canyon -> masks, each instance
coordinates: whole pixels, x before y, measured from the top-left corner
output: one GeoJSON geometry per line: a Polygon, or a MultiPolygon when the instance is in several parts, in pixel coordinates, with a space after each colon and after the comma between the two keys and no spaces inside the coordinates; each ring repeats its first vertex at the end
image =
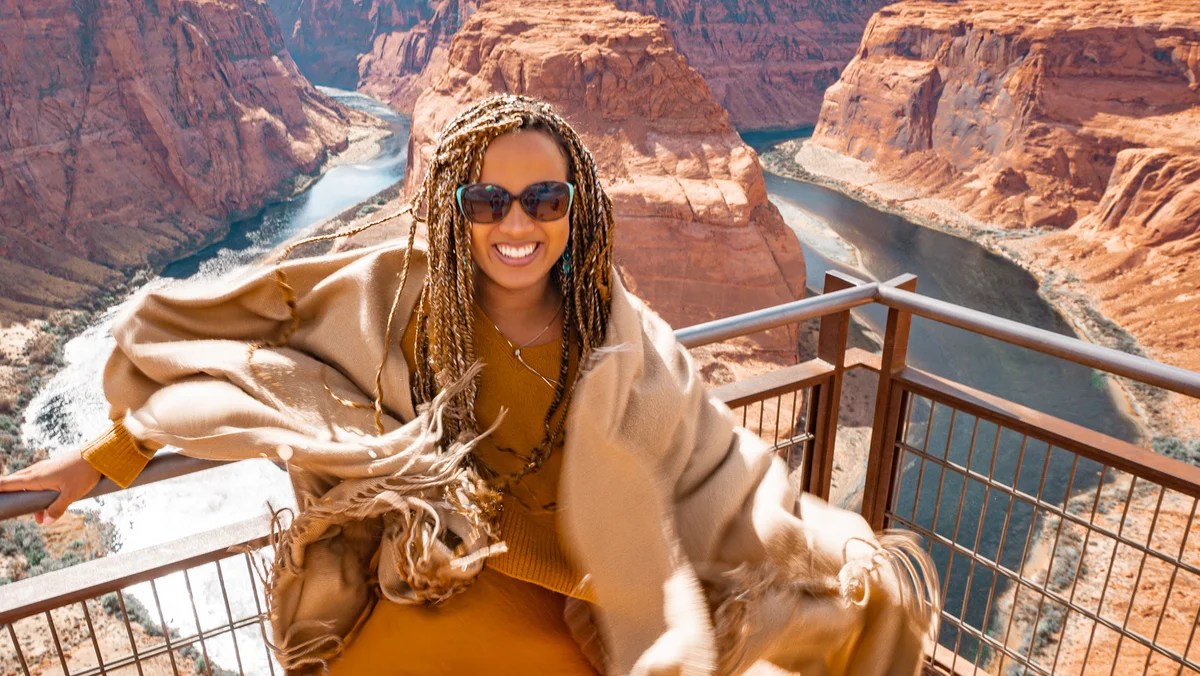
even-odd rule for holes
{"type": "MultiPolygon", "coordinates": [[[[756,153],[742,142],[701,77],[672,47],[668,31],[658,20],[592,0],[573,0],[551,9],[527,0],[485,4],[460,28],[449,49],[446,68],[415,104],[405,191],[410,196],[423,176],[440,130],[456,113],[494,93],[532,94],[551,103],[574,126],[595,158],[605,189],[614,202],[616,262],[632,290],[674,326],[685,326],[796,299],[804,295],[804,262],[799,242],[769,201],[756,153]]],[[[756,337],[757,349],[795,356],[795,331],[782,328],[756,337]]]]}
{"type": "MultiPolygon", "coordinates": [[[[717,102],[729,111],[731,124],[738,129],[792,128],[815,123],[825,88],[837,81],[839,73],[854,54],[867,21],[884,0],[754,0],[736,3],[703,3],[698,0],[649,1],[645,0],[615,0],[616,8],[656,17],[666,24],[675,47],[705,79],[717,102]]],[[[352,3],[328,1],[271,0],[294,58],[306,74],[316,82],[361,90],[405,111],[411,111],[418,96],[442,70],[451,38],[480,4],[477,0],[436,0],[429,2],[386,0],[352,3]]]]}
{"type": "Polygon", "coordinates": [[[76,3],[54,0],[16,7],[13,2],[0,6],[0,153],[0,325],[44,316],[55,310],[87,308],[113,292],[137,270],[158,265],[222,236],[231,221],[255,213],[267,203],[289,197],[336,152],[347,147],[353,124],[370,124],[369,117],[346,109],[318,91],[302,77],[288,54],[269,6],[257,0],[136,0],[130,3],[76,3]]]}
{"type": "MultiPolygon", "coordinates": [[[[992,236],[999,246],[1061,293],[1080,293],[1155,359],[1194,370],[1200,367],[1200,335],[1192,318],[1200,311],[1200,53],[1200,6],[1186,0],[1165,0],[1149,6],[1118,2],[1016,0],[1002,5],[976,0],[953,3],[912,0],[881,9],[868,25],[857,55],[827,93],[813,139],[799,152],[798,163],[834,179],[869,172],[852,182],[908,215],[992,236]]],[[[1188,401],[1172,414],[1176,422],[1200,430],[1200,408],[1188,401]]]]}
{"type": "Polygon", "coordinates": [[[825,90],[837,81],[840,73],[856,52],[865,26],[874,12],[889,3],[883,0],[755,0],[715,3],[698,0],[614,0],[619,8],[658,17],[669,27],[676,48],[704,78],[718,103],[729,112],[731,124],[738,129],[791,129],[816,123],[825,90]]]}

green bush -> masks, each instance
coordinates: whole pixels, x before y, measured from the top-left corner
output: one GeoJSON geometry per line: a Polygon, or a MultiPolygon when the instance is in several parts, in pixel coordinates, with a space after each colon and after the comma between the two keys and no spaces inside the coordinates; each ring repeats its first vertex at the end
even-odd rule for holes
{"type": "Polygon", "coordinates": [[[28,566],[33,567],[39,565],[48,555],[45,547],[45,543],[39,528],[34,522],[26,520],[11,520],[4,522],[0,522],[0,554],[11,556],[23,555],[28,566]]]}
{"type": "MultiPolygon", "coordinates": [[[[153,617],[148,609],[135,597],[128,595],[124,595],[125,607],[130,621],[140,625],[148,635],[155,637],[162,637],[161,626],[157,618],[153,617]]],[[[116,593],[112,592],[102,596],[100,600],[102,608],[110,615],[116,617],[121,617],[120,602],[116,593]]]]}
{"type": "Polygon", "coordinates": [[[1151,449],[1155,452],[1200,467],[1200,440],[1185,441],[1176,437],[1164,436],[1157,436],[1151,442],[1151,449]]]}

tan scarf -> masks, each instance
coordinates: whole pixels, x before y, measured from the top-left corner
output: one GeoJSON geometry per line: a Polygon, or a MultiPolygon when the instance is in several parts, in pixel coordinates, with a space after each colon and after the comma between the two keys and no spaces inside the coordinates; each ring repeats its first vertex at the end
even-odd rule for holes
{"type": "MultiPolygon", "coordinates": [[[[179,447],[190,456],[226,460],[266,457],[286,460],[300,512],[289,525],[279,521],[268,594],[275,654],[288,672],[328,664],[373,610],[375,584],[384,597],[399,604],[440,601],[466,588],[490,555],[499,551],[494,524],[495,495],[461,461],[477,437],[454,439],[447,454],[437,452],[444,401],[463,383],[450,383],[429,406],[413,410],[406,366],[396,345],[383,378],[384,434],[376,437],[371,397],[404,250],[394,244],[376,248],[288,262],[287,273],[302,321],[285,348],[258,347],[284,333],[293,320],[269,269],[223,285],[150,294],[113,324],[117,344],[103,381],[112,409],[138,440],[179,447]]],[[[838,674],[911,674],[918,665],[937,591],[922,553],[916,555],[923,578],[897,564],[912,540],[897,536],[877,541],[859,517],[808,498],[789,497],[785,472],[763,442],[735,425],[728,410],[708,399],[690,361],[665,324],[616,283],[607,344],[581,366],[564,467],[564,522],[583,571],[592,575],[600,606],[596,616],[616,672],[648,673],[677,668],[682,674],[738,673],[763,656],[791,669],[817,661],[838,674]],[[615,505],[612,490],[624,491],[615,505]]],[[[399,300],[397,322],[411,316],[426,269],[424,257],[414,252],[409,282],[399,300]]]]}

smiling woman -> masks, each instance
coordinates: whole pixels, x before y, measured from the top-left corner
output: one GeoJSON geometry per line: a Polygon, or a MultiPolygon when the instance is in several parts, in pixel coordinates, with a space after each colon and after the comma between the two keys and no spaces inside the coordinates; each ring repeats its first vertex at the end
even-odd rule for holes
{"type": "Polygon", "coordinates": [[[56,487],[63,509],[103,472],[125,486],[157,447],[172,445],[189,455],[228,461],[265,456],[286,461],[301,510],[276,534],[268,597],[275,655],[289,673],[378,674],[507,673],[740,673],[762,657],[788,669],[853,674],[915,674],[937,610],[937,587],[926,556],[908,537],[873,534],[861,517],[792,491],[781,461],[708,393],[670,327],[623,287],[612,262],[613,211],[590,155],[572,128],[541,101],[505,95],[475,104],[446,126],[423,182],[407,208],[424,221],[429,246],[415,249],[416,226],[406,242],[294,261],[215,285],[150,295],[117,320],[105,384],[114,422],[111,431],[72,460],[34,466],[0,482],[0,490],[56,487]]]}
{"type": "Polygon", "coordinates": [[[566,250],[570,233],[569,212],[573,189],[567,158],[560,143],[547,130],[524,129],[494,139],[486,151],[478,182],[460,188],[456,195],[465,217],[471,221],[471,251],[477,270],[474,280],[476,301],[503,335],[525,348],[536,341],[547,342],[561,336],[561,290],[551,283],[551,270],[557,266],[562,270],[569,266],[566,250]]]}

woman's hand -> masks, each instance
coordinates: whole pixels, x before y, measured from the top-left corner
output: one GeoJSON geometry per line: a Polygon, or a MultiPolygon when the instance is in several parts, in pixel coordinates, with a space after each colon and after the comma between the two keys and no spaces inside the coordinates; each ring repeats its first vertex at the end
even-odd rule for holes
{"type": "Polygon", "coordinates": [[[101,473],[93,467],[79,453],[65,453],[59,456],[40,461],[23,469],[6,476],[0,476],[0,492],[24,490],[30,491],[45,490],[58,491],[59,495],[47,509],[35,513],[35,521],[41,525],[49,525],[61,517],[71,503],[85,496],[94,488],[101,478],[101,473]]]}

